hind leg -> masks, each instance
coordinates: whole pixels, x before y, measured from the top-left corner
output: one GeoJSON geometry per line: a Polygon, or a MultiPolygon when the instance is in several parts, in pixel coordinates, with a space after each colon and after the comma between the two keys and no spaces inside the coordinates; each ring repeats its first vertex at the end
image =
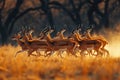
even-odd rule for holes
{"type": "Polygon", "coordinates": [[[91,50],[87,50],[87,54],[85,54],[91,56],[93,53],[93,51],[91,50]]]}
{"type": "Polygon", "coordinates": [[[31,50],[28,51],[28,57],[30,57],[30,55],[35,56],[37,55],[31,53],[35,51],[31,49],[31,50]]]}
{"type": "Polygon", "coordinates": [[[76,53],[71,49],[67,49],[68,56],[70,54],[71,54],[76,57],[77,57],[76,53]]]}
{"type": "Polygon", "coordinates": [[[70,50],[70,53],[76,57],[77,57],[76,53],[72,50],[70,50]]]}
{"type": "Polygon", "coordinates": [[[92,56],[96,56],[99,55],[99,50],[92,50],[91,53],[92,56]]]}
{"type": "Polygon", "coordinates": [[[86,50],[81,50],[80,54],[81,56],[85,56],[84,51],[86,50]]]}
{"type": "Polygon", "coordinates": [[[50,57],[54,52],[55,51],[46,50],[45,53],[45,55],[43,56],[48,57],[49,56],[50,57]]]}
{"type": "Polygon", "coordinates": [[[36,50],[37,55],[38,57],[42,55],[41,54],[39,50],[40,49],[36,50]]]}
{"type": "Polygon", "coordinates": [[[104,52],[104,56],[110,56],[109,55],[109,51],[106,49],[104,48],[100,49],[104,52]],[[107,54],[108,55],[106,55],[106,54],[107,54]]]}
{"type": "Polygon", "coordinates": [[[43,56],[45,55],[42,55],[40,51],[36,51],[37,55],[37,57],[43,56]]]}
{"type": "Polygon", "coordinates": [[[100,50],[96,50],[97,54],[96,56],[98,57],[102,57],[103,56],[103,52],[100,50]]]}
{"type": "Polygon", "coordinates": [[[63,58],[62,53],[65,51],[59,50],[57,55],[61,57],[62,58],[63,58]]]}

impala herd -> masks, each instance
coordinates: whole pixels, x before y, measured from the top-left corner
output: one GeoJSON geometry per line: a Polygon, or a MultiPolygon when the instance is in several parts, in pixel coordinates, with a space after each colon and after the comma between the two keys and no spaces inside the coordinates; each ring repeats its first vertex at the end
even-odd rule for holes
{"type": "Polygon", "coordinates": [[[76,57],[78,56],[78,54],[82,56],[88,55],[97,56],[109,56],[109,54],[108,50],[105,49],[105,47],[108,43],[105,39],[104,37],[100,36],[92,36],[90,33],[91,30],[87,30],[84,36],[81,33],[80,35],[80,30],[82,29],[77,29],[72,32],[70,36],[66,37],[65,38],[64,33],[66,30],[64,29],[62,30],[56,34],[56,37],[51,38],[51,33],[55,30],[50,29],[41,31],[40,35],[38,36],[40,37],[34,38],[32,34],[35,31],[33,30],[28,30],[22,29],[21,31],[13,36],[12,39],[17,41],[18,45],[23,49],[19,51],[15,54],[15,56],[19,53],[25,51],[29,52],[28,53],[28,56],[32,55],[35,56],[46,56],[44,57],[50,56],[56,52],[58,53],[56,54],[62,57],[63,52],[65,51],[68,55],[72,55],[76,57]],[[41,54],[41,51],[44,51],[44,54],[41,54]],[[36,53],[37,54],[33,54],[34,50],[36,53]]]}

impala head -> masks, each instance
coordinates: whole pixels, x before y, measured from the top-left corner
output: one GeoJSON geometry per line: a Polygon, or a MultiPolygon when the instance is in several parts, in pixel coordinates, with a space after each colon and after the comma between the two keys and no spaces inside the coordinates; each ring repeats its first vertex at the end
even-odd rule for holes
{"type": "Polygon", "coordinates": [[[63,33],[67,30],[64,29],[60,31],[62,32],[63,33]]]}
{"type": "Polygon", "coordinates": [[[16,33],[13,37],[12,35],[12,40],[17,40],[21,38],[21,36],[19,32],[17,35],[16,33]]]}
{"type": "Polygon", "coordinates": [[[48,34],[50,34],[55,30],[51,29],[46,33],[48,34]]]}
{"type": "Polygon", "coordinates": [[[51,33],[55,30],[51,29],[47,32],[51,33]]]}
{"type": "Polygon", "coordinates": [[[78,34],[80,31],[81,33],[81,28],[77,29],[78,34]]]}
{"type": "Polygon", "coordinates": [[[73,36],[75,36],[77,32],[77,30],[74,30],[72,33],[73,36]]]}
{"type": "Polygon", "coordinates": [[[32,29],[27,32],[30,34],[31,34],[35,31],[32,29]]]}
{"type": "Polygon", "coordinates": [[[23,35],[27,34],[31,34],[35,31],[29,27],[25,26],[23,26],[21,30],[21,32],[23,35]]]}
{"type": "Polygon", "coordinates": [[[88,29],[87,31],[89,34],[92,30],[93,29],[88,29]]]}
{"type": "Polygon", "coordinates": [[[44,39],[45,35],[45,33],[41,32],[40,31],[39,37],[38,35],[39,39],[44,39]]]}

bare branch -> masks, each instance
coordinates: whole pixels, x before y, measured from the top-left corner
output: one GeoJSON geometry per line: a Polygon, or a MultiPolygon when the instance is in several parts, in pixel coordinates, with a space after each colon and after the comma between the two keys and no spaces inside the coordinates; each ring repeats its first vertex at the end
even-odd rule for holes
{"type": "Polygon", "coordinates": [[[11,23],[11,24],[8,31],[10,32],[8,33],[11,33],[15,22],[20,18],[31,11],[35,11],[36,10],[41,9],[41,7],[38,7],[34,8],[29,8],[24,11],[20,13],[19,12],[19,16],[18,14],[11,23]]]}
{"type": "Polygon", "coordinates": [[[14,18],[15,16],[16,18],[16,16],[19,12],[19,10],[21,6],[24,1],[25,0],[17,0],[15,8],[10,12],[12,13],[9,13],[7,19],[6,18],[5,25],[8,27],[6,28],[10,27],[8,26],[14,18]]]}
{"type": "Polygon", "coordinates": [[[50,8],[54,8],[61,9],[65,12],[71,17],[74,22],[75,20],[73,14],[61,4],[56,1],[53,1],[49,3],[50,8]]]}

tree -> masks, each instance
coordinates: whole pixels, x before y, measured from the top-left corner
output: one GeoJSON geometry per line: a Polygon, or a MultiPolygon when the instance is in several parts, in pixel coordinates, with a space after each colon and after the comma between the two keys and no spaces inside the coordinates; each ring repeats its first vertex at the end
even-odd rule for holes
{"type": "Polygon", "coordinates": [[[11,12],[10,11],[8,15],[7,16],[7,17],[5,21],[2,20],[3,15],[2,14],[5,6],[6,0],[1,0],[0,5],[1,3],[0,12],[0,32],[2,40],[2,42],[4,45],[7,41],[9,34],[11,26],[12,27],[11,23],[12,25],[13,20],[17,15],[19,13],[19,9],[22,4],[24,0],[17,0],[15,7],[13,8],[11,12]]]}
{"type": "Polygon", "coordinates": [[[110,14],[112,14],[112,12],[119,4],[118,1],[120,0],[114,0],[114,1],[114,2],[111,6],[110,2],[112,2],[113,0],[93,0],[94,1],[88,0],[88,4],[90,4],[88,12],[88,20],[90,25],[93,24],[96,26],[95,29],[95,30],[99,31],[97,30],[102,30],[100,29],[104,27],[105,28],[110,28],[110,20],[109,22],[110,18],[110,14]],[[98,7],[101,2],[104,2],[104,6],[103,11],[98,7]],[[94,19],[97,18],[99,22],[98,22],[94,19]],[[118,4],[116,4],[117,2],[118,4]]]}
{"type": "Polygon", "coordinates": [[[4,8],[7,1],[5,0],[1,0],[0,3],[1,4],[0,11],[0,28],[1,40],[3,41],[1,41],[3,45],[7,43],[8,38],[10,35],[13,29],[15,22],[20,18],[26,14],[31,11],[38,10],[40,9],[43,10],[44,14],[45,12],[45,16],[46,14],[49,22],[50,22],[50,26],[53,26],[54,22],[53,24],[52,16],[51,12],[48,6],[48,4],[49,0],[40,0],[40,1],[42,5],[40,5],[37,7],[31,8],[33,7],[28,8],[24,10],[20,11],[22,4],[23,6],[24,0],[17,0],[16,3],[14,2],[12,3],[15,3],[15,6],[11,9],[12,8],[8,9],[11,10],[9,13],[8,12],[6,16],[8,17],[6,19],[4,18],[3,13],[5,9],[6,8],[4,8]]]}
{"type": "Polygon", "coordinates": [[[64,12],[67,13],[67,14],[72,20],[76,25],[81,25],[81,15],[80,16],[81,8],[82,8],[82,6],[84,6],[86,2],[86,1],[81,1],[81,0],[78,0],[78,4],[75,4],[75,1],[74,0],[68,0],[69,3],[69,6],[67,6],[67,7],[69,7],[69,8],[66,8],[66,6],[58,2],[58,1],[53,1],[49,3],[51,5],[51,8],[56,8],[59,9],[59,10],[62,9],[64,12]],[[70,8],[71,7],[71,8],[70,8]]]}

